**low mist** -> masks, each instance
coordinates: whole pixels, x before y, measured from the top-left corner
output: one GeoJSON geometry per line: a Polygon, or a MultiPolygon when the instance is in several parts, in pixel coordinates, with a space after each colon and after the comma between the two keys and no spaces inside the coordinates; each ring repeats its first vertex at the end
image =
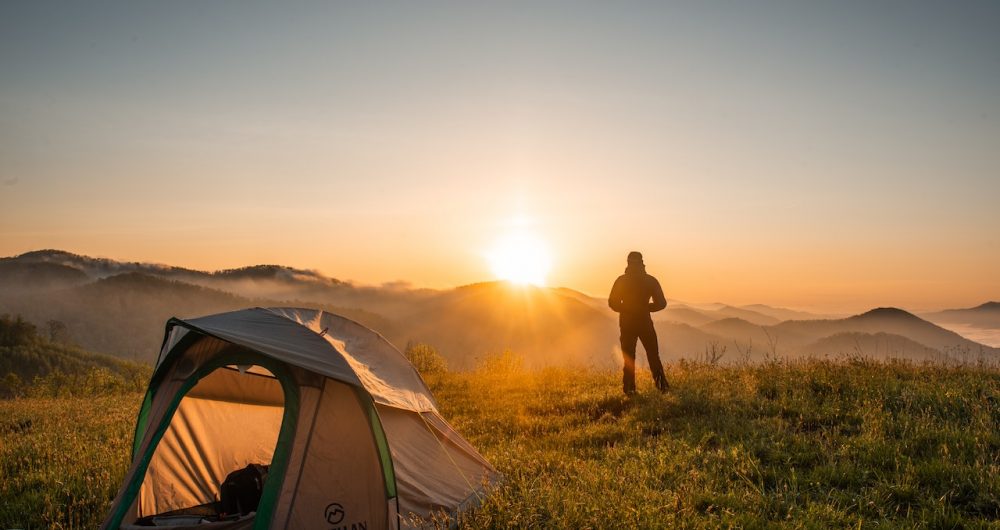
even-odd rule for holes
{"type": "MultiPolygon", "coordinates": [[[[520,286],[503,282],[487,282],[443,290],[415,289],[400,283],[377,287],[357,286],[310,271],[265,264],[214,272],[92,258],[59,251],[39,251],[0,260],[0,314],[20,315],[43,329],[59,329],[59,339],[92,350],[146,363],[156,360],[164,325],[169,317],[192,317],[256,306],[299,306],[321,309],[349,317],[379,332],[400,348],[412,341],[431,345],[447,360],[451,369],[473,369],[482,359],[508,350],[519,356],[527,367],[580,366],[612,369],[622,365],[616,316],[604,301],[570,289],[520,286]]],[[[716,304],[702,306],[675,303],[654,315],[662,360],[673,363],[682,359],[715,363],[761,362],[781,359],[859,357],[878,359],[900,358],[920,362],[994,362],[1000,355],[1000,321],[994,321],[993,306],[918,316],[899,309],[883,308],[843,319],[762,305],[738,307],[716,304]]],[[[637,356],[640,366],[645,362],[641,346],[637,356]]]]}

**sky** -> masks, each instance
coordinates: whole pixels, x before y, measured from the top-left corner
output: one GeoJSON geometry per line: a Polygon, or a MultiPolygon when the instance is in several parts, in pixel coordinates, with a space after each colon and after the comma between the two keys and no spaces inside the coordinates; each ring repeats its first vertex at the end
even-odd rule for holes
{"type": "Polygon", "coordinates": [[[695,302],[760,303],[835,312],[893,305],[916,310],[973,306],[1000,295],[1000,2],[858,1],[377,3],[135,2],[2,2],[0,12],[0,257],[48,247],[131,261],[147,261],[211,270],[261,263],[286,264],[369,285],[403,280],[419,287],[442,288],[493,279],[490,254],[512,238],[525,237],[547,249],[547,282],[604,297],[630,250],[641,250],[670,298],[695,302]]]}

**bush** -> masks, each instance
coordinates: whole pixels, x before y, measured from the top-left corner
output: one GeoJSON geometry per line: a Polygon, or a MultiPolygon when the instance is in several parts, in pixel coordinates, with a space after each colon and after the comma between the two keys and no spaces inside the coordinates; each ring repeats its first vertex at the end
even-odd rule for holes
{"type": "Polygon", "coordinates": [[[409,342],[406,346],[404,353],[406,357],[421,374],[439,374],[447,371],[447,361],[431,346],[425,343],[413,342],[409,342]]]}
{"type": "Polygon", "coordinates": [[[18,375],[13,372],[8,372],[0,381],[0,398],[17,397],[21,395],[23,391],[23,383],[18,375]]]}

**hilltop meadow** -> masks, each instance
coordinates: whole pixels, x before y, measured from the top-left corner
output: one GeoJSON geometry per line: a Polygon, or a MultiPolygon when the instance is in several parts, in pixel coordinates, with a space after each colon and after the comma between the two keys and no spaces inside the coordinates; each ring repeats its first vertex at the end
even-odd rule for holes
{"type": "MultiPolygon", "coordinates": [[[[877,362],[859,358],[830,361],[780,361],[740,365],[682,362],[667,366],[672,388],[665,396],[654,392],[647,373],[640,373],[640,394],[630,400],[620,394],[617,371],[558,368],[526,370],[522,358],[509,352],[485,358],[473,371],[449,371],[432,349],[412,344],[408,351],[438,399],[443,415],[504,474],[504,481],[459,522],[461,528],[754,528],[761,527],[996,528],[1000,509],[1000,370],[986,365],[921,365],[905,362],[877,362]]],[[[94,528],[100,523],[125,471],[140,394],[120,386],[118,392],[96,396],[20,397],[0,402],[0,528],[94,528]]]]}
{"type": "Polygon", "coordinates": [[[878,308],[853,316],[819,315],[766,306],[672,305],[655,321],[672,388],[665,396],[652,391],[648,373],[640,373],[640,394],[631,400],[622,396],[614,349],[618,328],[605,302],[565,288],[516,288],[496,281],[441,291],[358,287],[310,272],[271,265],[211,272],[89,258],[57,251],[40,251],[0,261],[0,312],[0,322],[0,528],[95,528],[103,518],[127,467],[135,418],[167,317],[224,311],[256,305],[298,305],[321,308],[353,318],[402,345],[439,400],[441,412],[506,478],[458,523],[464,528],[511,528],[1000,527],[1000,348],[970,340],[941,325],[977,326],[986,334],[1000,331],[1000,303],[924,316],[942,325],[897,308],[878,308]]]}

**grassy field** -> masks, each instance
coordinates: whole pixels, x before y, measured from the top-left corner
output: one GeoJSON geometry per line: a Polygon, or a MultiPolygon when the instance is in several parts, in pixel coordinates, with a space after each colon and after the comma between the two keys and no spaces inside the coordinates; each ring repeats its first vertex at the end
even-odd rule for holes
{"type": "MultiPolygon", "coordinates": [[[[652,392],[648,376],[639,383],[646,391],[630,401],[619,394],[619,374],[555,369],[528,373],[502,370],[428,375],[427,380],[440,402],[443,414],[505,475],[506,482],[461,522],[467,528],[679,528],[756,527],[1000,528],[1000,371],[973,367],[921,367],[904,364],[812,363],[729,367],[684,364],[668,367],[673,390],[665,396],[652,392]]],[[[16,400],[0,402],[0,528],[93,528],[100,522],[125,470],[138,395],[114,397],[16,400]]]]}
{"type": "Polygon", "coordinates": [[[142,398],[139,393],[114,396],[50,398],[28,398],[0,401],[0,529],[19,528],[30,530],[50,528],[65,529],[95,529],[102,521],[127,469],[136,414],[142,398]]]}

